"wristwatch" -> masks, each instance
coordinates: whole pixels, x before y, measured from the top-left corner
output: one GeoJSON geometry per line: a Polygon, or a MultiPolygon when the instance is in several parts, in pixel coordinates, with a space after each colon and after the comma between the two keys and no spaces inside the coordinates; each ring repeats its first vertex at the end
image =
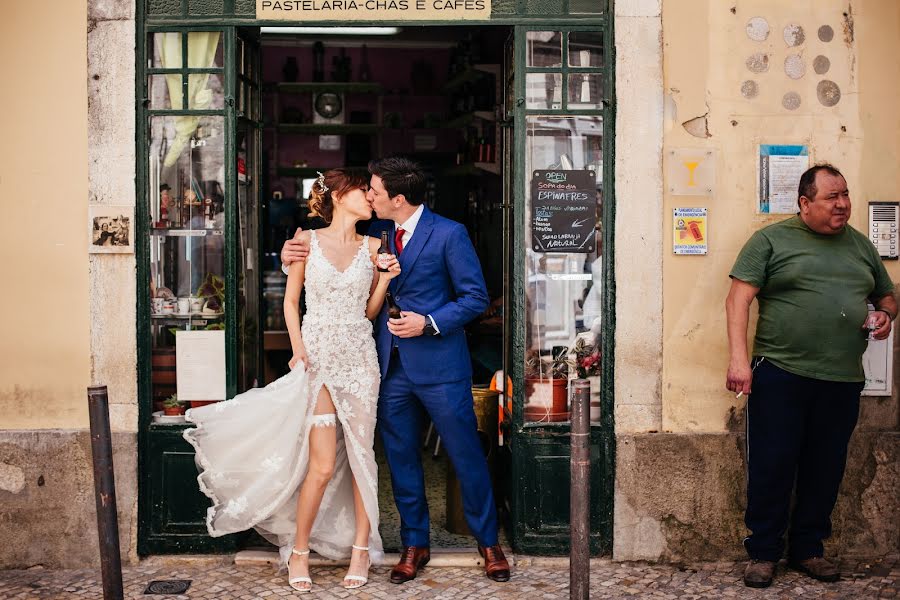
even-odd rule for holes
{"type": "Polygon", "coordinates": [[[425,321],[425,325],[423,331],[423,335],[427,335],[434,336],[438,335],[439,332],[437,331],[432,323],[430,316],[426,316],[425,321]]]}

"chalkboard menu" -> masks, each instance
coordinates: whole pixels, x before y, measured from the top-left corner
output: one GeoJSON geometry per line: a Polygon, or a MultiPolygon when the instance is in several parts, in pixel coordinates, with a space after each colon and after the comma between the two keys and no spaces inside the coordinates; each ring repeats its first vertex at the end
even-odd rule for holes
{"type": "Polygon", "coordinates": [[[531,190],[532,206],[532,249],[537,252],[553,252],[588,253],[593,252],[595,244],[596,209],[597,205],[595,172],[587,170],[550,170],[546,171],[534,171],[531,190]]]}

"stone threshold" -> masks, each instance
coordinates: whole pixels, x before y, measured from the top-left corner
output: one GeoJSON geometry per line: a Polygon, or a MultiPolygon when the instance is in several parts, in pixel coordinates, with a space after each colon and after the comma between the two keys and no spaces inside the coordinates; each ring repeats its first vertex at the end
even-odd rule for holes
{"type": "MultiPolygon", "coordinates": [[[[434,548],[431,552],[429,567],[474,567],[483,566],[483,560],[479,555],[476,548],[434,548]]],[[[265,564],[276,566],[279,560],[279,554],[273,551],[253,550],[238,551],[234,556],[234,564],[238,566],[259,566],[265,564]]],[[[349,559],[332,560],[318,555],[314,552],[310,556],[310,565],[319,567],[326,566],[345,566],[349,565],[349,559]]],[[[400,560],[400,553],[386,553],[381,566],[392,566],[400,560]]],[[[508,553],[507,557],[512,565],[515,561],[514,557],[508,553]]]]}

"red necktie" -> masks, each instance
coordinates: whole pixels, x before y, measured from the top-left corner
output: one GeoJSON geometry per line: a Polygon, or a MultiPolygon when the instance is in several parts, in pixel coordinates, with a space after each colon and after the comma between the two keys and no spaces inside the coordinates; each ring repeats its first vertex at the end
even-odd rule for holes
{"type": "Polygon", "coordinates": [[[406,231],[401,228],[397,228],[395,235],[395,243],[396,253],[398,257],[403,249],[403,245],[402,238],[406,231]]]}

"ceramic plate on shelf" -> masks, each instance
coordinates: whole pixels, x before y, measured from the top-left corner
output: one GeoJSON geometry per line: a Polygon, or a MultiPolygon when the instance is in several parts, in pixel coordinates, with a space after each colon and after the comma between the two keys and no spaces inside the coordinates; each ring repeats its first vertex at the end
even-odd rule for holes
{"type": "Polygon", "coordinates": [[[165,415],[163,411],[157,411],[152,413],[153,419],[155,423],[164,424],[180,424],[186,422],[185,415],[165,415]]]}

